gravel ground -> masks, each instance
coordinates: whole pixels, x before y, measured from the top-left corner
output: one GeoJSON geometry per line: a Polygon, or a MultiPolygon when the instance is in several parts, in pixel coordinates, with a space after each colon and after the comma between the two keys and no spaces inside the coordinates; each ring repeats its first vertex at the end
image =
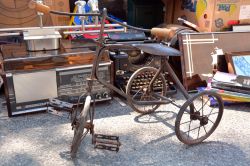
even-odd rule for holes
{"type": "MultiPolygon", "coordinates": [[[[46,113],[39,113],[8,118],[5,104],[1,105],[0,118],[0,165],[8,166],[25,165],[23,166],[56,165],[104,165],[108,166],[113,165],[127,165],[131,166],[136,165],[190,165],[194,166],[207,165],[231,166],[235,165],[240,166],[250,166],[250,105],[241,105],[226,107],[221,123],[213,134],[209,138],[199,145],[191,146],[185,145],[178,140],[174,131],[174,122],[179,109],[169,105],[160,107],[158,111],[150,115],[143,116],[131,111],[129,107],[123,107],[115,100],[96,105],[95,132],[97,133],[119,136],[122,145],[118,153],[104,150],[94,149],[91,143],[91,137],[89,134],[82,144],[76,159],[72,161],[69,157],[69,149],[73,134],[71,129],[70,122],[66,115],[62,117],[46,113]]],[[[183,98],[177,98],[178,103],[184,103],[183,98]]],[[[1,103],[3,103],[4,99],[2,94],[1,103]]]]}

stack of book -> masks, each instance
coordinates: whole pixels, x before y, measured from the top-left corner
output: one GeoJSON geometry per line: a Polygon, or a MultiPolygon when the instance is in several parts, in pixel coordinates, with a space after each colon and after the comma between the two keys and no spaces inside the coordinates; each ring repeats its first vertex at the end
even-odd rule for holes
{"type": "MultiPolygon", "coordinates": [[[[216,72],[216,73],[212,79],[212,80],[208,82],[208,86],[205,88],[198,88],[199,91],[210,90],[208,91],[213,91],[219,94],[222,98],[225,105],[239,103],[246,103],[250,102],[250,77],[246,76],[241,76],[228,73],[220,72],[216,72]]],[[[218,104],[211,98],[210,103],[211,106],[218,104]]]]}

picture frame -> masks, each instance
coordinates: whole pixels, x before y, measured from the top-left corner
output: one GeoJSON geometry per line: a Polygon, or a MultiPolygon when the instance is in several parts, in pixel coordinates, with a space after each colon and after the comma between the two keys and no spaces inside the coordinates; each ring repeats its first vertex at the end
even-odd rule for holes
{"type": "Polygon", "coordinates": [[[226,59],[228,67],[228,71],[233,74],[245,76],[250,76],[250,51],[245,51],[247,52],[238,52],[226,53],[226,59]]]}

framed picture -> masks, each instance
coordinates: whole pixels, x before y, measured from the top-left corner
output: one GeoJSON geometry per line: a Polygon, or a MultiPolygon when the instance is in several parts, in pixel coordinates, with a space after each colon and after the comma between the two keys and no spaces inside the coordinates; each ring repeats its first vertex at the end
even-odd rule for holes
{"type": "Polygon", "coordinates": [[[226,58],[228,66],[228,68],[229,72],[237,75],[248,76],[250,76],[250,51],[248,52],[236,52],[228,53],[226,54],[226,58]]]}

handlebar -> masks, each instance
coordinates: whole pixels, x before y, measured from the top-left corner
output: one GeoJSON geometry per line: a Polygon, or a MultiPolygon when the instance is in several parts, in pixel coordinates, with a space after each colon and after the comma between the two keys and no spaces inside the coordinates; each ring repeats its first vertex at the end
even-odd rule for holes
{"type": "Polygon", "coordinates": [[[168,38],[168,39],[173,37],[175,35],[175,31],[173,29],[165,28],[152,28],[151,30],[151,34],[157,38],[158,39],[163,39],[168,38]]]}
{"type": "Polygon", "coordinates": [[[37,11],[37,12],[46,13],[44,14],[49,14],[51,10],[50,7],[40,3],[36,2],[32,0],[31,0],[28,5],[30,9],[33,9],[37,11]]]}
{"type": "MultiPolygon", "coordinates": [[[[118,24],[122,25],[122,26],[136,30],[152,33],[151,34],[154,36],[158,39],[160,39],[171,38],[173,35],[174,37],[174,30],[166,28],[159,28],[145,29],[136,27],[129,25],[126,24],[118,21],[110,17],[106,16],[107,19],[118,24]]],[[[32,0],[29,4],[29,8],[36,10],[37,12],[41,12],[47,14],[51,13],[54,14],[60,15],[75,16],[103,16],[99,13],[86,13],[82,14],[78,13],[71,13],[55,11],[52,11],[49,6],[43,5],[45,4],[38,3],[32,0]]]]}

